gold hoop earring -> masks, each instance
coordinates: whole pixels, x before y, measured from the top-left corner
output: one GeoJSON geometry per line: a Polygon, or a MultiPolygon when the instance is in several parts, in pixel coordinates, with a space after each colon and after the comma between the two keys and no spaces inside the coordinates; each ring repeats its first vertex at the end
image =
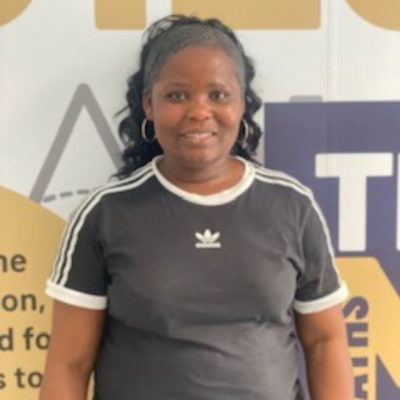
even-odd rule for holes
{"type": "Polygon", "coordinates": [[[244,132],[243,133],[241,138],[237,140],[238,144],[246,146],[247,145],[247,141],[249,137],[250,133],[250,127],[247,121],[243,118],[242,117],[241,124],[242,126],[243,124],[243,129],[240,129],[240,132],[244,132]]]}
{"type": "Polygon", "coordinates": [[[153,135],[151,139],[147,136],[146,127],[147,123],[149,122],[147,118],[144,118],[141,125],[141,135],[144,141],[148,143],[150,143],[154,141],[155,139],[155,134],[153,131],[153,135]]]}

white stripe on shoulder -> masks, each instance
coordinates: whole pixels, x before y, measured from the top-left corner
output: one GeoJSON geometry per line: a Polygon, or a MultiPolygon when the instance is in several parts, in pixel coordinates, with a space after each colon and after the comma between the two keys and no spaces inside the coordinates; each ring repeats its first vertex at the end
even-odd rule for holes
{"type": "Polygon", "coordinates": [[[61,279],[60,284],[64,285],[67,279],[70,268],[70,263],[79,232],[89,212],[97,205],[104,195],[111,193],[126,191],[142,185],[146,181],[154,175],[151,165],[147,164],[147,165],[135,171],[133,175],[129,177],[103,186],[94,191],[77,210],[68,226],[63,239],[51,279],[53,282],[57,282],[61,279]]]}
{"type": "Polygon", "coordinates": [[[90,206],[90,203],[95,199],[98,194],[103,192],[103,191],[116,186],[127,184],[137,179],[151,170],[151,165],[147,164],[135,171],[130,177],[117,181],[105,184],[93,191],[85,200],[75,211],[70,221],[67,225],[63,234],[63,238],[60,244],[58,251],[58,255],[56,259],[55,266],[51,279],[53,281],[57,281],[59,277],[60,270],[59,266],[63,264],[63,256],[65,253],[65,248],[68,242],[68,239],[75,224],[75,222],[79,217],[81,213],[86,207],[90,206]]]}
{"type": "Polygon", "coordinates": [[[309,198],[311,204],[319,218],[324,232],[329,252],[334,268],[339,280],[340,280],[340,274],[336,264],[333,246],[332,244],[328,226],[324,216],[318,204],[315,199],[312,191],[307,187],[294,178],[282,172],[258,167],[256,170],[256,179],[266,183],[288,187],[309,198]]]}
{"type": "Polygon", "coordinates": [[[279,182],[285,182],[290,183],[298,188],[300,192],[304,194],[308,194],[312,195],[312,191],[306,186],[292,176],[280,171],[263,167],[257,166],[255,169],[257,177],[266,178],[271,180],[270,183],[276,180],[279,182]]]}

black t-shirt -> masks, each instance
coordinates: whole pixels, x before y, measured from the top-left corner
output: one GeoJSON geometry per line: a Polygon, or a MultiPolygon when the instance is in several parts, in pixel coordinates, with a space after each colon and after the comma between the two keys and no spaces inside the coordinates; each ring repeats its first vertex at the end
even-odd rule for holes
{"type": "Polygon", "coordinates": [[[96,366],[95,400],[293,400],[300,398],[294,320],[294,310],[301,313],[317,312],[340,303],[347,295],[346,285],[338,277],[326,224],[310,190],[285,174],[256,166],[245,161],[245,172],[241,181],[233,187],[220,193],[204,196],[186,192],[166,180],[158,170],[157,158],[128,178],[108,185],[94,192],[75,214],[66,231],[54,270],[47,286],[47,293],[58,300],[81,307],[107,310],[106,322],[96,366]]]}

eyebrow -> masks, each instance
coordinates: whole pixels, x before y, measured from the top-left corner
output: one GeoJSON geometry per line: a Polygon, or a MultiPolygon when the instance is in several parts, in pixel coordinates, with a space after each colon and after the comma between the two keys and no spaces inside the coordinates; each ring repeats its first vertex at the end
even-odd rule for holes
{"type": "MultiPolygon", "coordinates": [[[[189,81],[188,82],[182,81],[170,81],[172,82],[167,82],[160,85],[161,87],[166,88],[173,87],[186,88],[190,86],[191,85],[189,81]]],[[[207,85],[208,88],[223,87],[232,86],[232,84],[228,81],[215,81],[217,82],[212,82],[208,84],[207,85]]]]}

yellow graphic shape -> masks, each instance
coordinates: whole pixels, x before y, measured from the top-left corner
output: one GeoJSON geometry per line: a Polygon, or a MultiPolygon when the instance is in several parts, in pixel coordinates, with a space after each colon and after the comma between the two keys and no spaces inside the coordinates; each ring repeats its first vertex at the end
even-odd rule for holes
{"type": "MultiPolygon", "coordinates": [[[[242,1],[220,0],[171,0],[172,8],[172,13],[191,14],[198,15],[202,17],[218,17],[234,29],[319,29],[321,21],[321,0],[294,1],[290,0],[252,0],[242,1]]],[[[143,29],[146,25],[146,0],[95,0],[95,21],[97,29],[143,29]]]]}
{"type": "Polygon", "coordinates": [[[368,373],[368,380],[365,384],[370,400],[376,400],[376,355],[380,358],[396,385],[400,386],[400,301],[399,296],[376,258],[361,257],[359,258],[338,258],[337,262],[342,276],[350,288],[350,300],[357,297],[365,299],[368,305],[367,315],[357,315],[357,311],[351,313],[346,319],[349,329],[349,324],[366,323],[368,328],[367,332],[354,333],[354,337],[361,339],[367,338],[367,346],[350,347],[352,358],[367,359],[367,367],[357,367],[353,369],[356,377],[368,373]]]}
{"type": "Polygon", "coordinates": [[[361,17],[367,21],[377,26],[391,30],[400,30],[400,0],[347,0],[347,2],[352,9],[361,17]]]}
{"type": "Polygon", "coordinates": [[[321,0],[305,0],[301,1],[283,0],[278,1],[274,0],[251,0],[243,1],[221,0],[172,0],[174,13],[193,14],[203,17],[215,17],[219,18],[234,29],[319,29],[321,21],[321,0]]]}
{"type": "Polygon", "coordinates": [[[97,28],[99,29],[116,30],[114,29],[124,30],[143,29],[146,24],[146,0],[95,0],[95,23],[97,28]]]}
{"type": "Polygon", "coordinates": [[[8,23],[13,20],[22,13],[31,2],[31,0],[0,0],[0,26],[4,25],[8,23]]]}
{"type": "Polygon", "coordinates": [[[58,244],[65,222],[54,214],[28,199],[4,188],[0,187],[0,340],[0,399],[27,400],[37,400],[39,388],[49,336],[51,308],[51,301],[44,293],[45,282],[51,270],[58,244]]]}

